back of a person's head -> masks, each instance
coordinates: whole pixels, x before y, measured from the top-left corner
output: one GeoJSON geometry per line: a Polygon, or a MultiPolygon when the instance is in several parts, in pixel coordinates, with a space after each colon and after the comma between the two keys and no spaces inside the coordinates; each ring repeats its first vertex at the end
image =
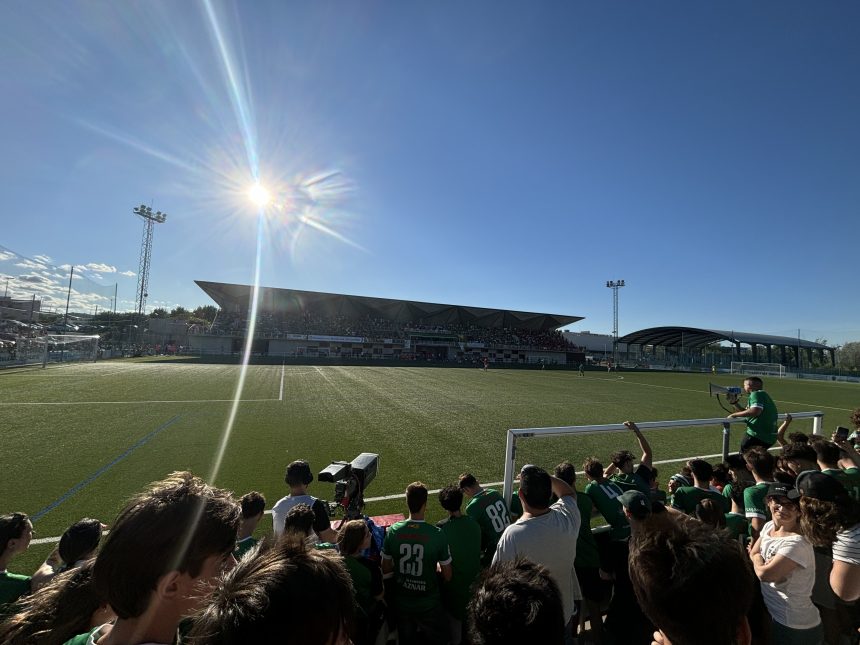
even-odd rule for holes
{"type": "Polygon", "coordinates": [[[621,467],[625,464],[634,460],[634,455],[630,451],[626,450],[622,450],[611,453],[613,454],[610,457],[611,463],[617,467],[621,467]]]}
{"type": "Polygon", "coordinates": [[[315,519],[315,515],[313,509],[308,504],[298,504],[289,509],[285,517],[284,528],[284,533],[293,533],[302,537],[308,536],[312,532],[315,519]]]}
{"type": "MultiPolygon", "coordinates": [[[[92,581],[92,559],[79,567],[56,575],[50,582],[36,593],[20,599],[15,606],[15,612],[0,624],[0,641],[6,645],[61,645],[70,639],[89,630],[95,613],[102,608],[102,600],[97,596],[92,581]]],[[[107,620],[106,615],[98,620],[107,620]]]]}
{"type": "Polygon", "coordinates": [[[739,507],[744,508],[745,505],[744,500],[744,490],[750,486],[749,482],[745,480],[742,480],[733,482],[730,491],[730,499],[738,505],[739,507]]]}
{"type": "Polygon", "coordinates": [[[560,592],[557,585],[546,568],[522,558],[511,561],[499,562],[491,566],[476,586],[467,610],[468,630],[471,645],[522,645],[526,643],[545,645],[560,645],[564,640],[565,617],[560,592]]]}
{"type": "Polygon", "coordinates": [[[234,549],[241,511],[229,491],[214,488],[189,472],[175,472],[163,480],[152,483],[143,491],[131,499],[120,513],[103,542],[94,566],[93,576],[96,590],[111,606],[120,618],[135,618],[144,612],[159,579],[168,572],[175,571],[196,577],[200,575],[205,560],[214,555],[229,555],[234,549]]]}
{"type": "Polygon", "coordinates": [[[830,547],[836,541],[836,534],[840,531],[846,530],[860,523],[860,503],[846,495],[830,500],[822,500],[803,494],[799,500],[801,533],[807,537],[813,545],[820,547],[830,547]]]}
{"type": "Polygon", "coordinates": [[[592,479],[599,479],[603,476],[604,470],[602,464],[597,457],[590,457],[584,461],[583,468],[586,475],[592,479]]]}
{"type": "Polygon", "coordinates": [[[744,379],[745,382],[749,382],[753,389],[763,389],[763,380],[759,377],[755,376],[751,376],[744,379]]]}
{"type": "Polygon", "coordinates": [[[805,444],[810,442],[810,437],[806,433],[800,432],[793,432],[795,433],[790,433],[787,437],[789,444],[801,443],[805,444]]]}
{"type": "Polygon", "coordinates": [[[352,627],[354,610],[351,579],[341,557],[332,551],[309,549],[296,537],[288,537],[253,558],[246,558],[222,577],[204,604],[191,620],[192,628],[184,642],[193,645],[230,645],[236,643],[277,643],[301,645],[336,645],[346,643],[352,627]]]}
{"type": "Polygon", "coordinates": [[[71,525],[62,535],[58,547],[59,556],[67,566],[72,566],[77,561],[90,554],[97,548],[102,536],[102,526],[100,520],[85,518],[71,525]]]}
{"type": "Polygon", "coordinates": [[[574,486],[576,479],[576,474],[575,467],[568,461],[563,461],[554,468],[554,475],[569,485],[574,486]]]}
{"type": "Polygon", "coordinates": [[[772,478],[775,465],[775,457],[762,446],[753,446],[743,453],[744,460],[751,470],[757,474],[763,479],[768,480],[772,478]]]}
{"type": "Polygon", "coordinates": [[[838,445],[830,441],[818,441],[813,444],[813,449],[816,455],[818,461],[829,466],[838,467],[838,464],[842,451],[838,445]]]}
{"type": "Polygon", "coordinates": [[[252,491],[242,496],[240,502],[242,517],[245,519],[253,518],[263,513],[266,505],[266,501],[262,494],[256,491],[252,491]]]}
{"type": "Polygon", "coordinates": [[[794,443],[785,446],[783,449],[783,458],[790,461],[801,460],[812,462],[816,462],[817,458],[817,451],[813,444],[807,443],[794,443]]]}
{"type": "Polygon", "coordinates": [[[408,508],[411,513],[419,513],[426,505],[428,497],[428,489],[422,482],[414,482],[409,484],[406,490],[406,499],[408,508]]]}
{"type": "Polygon", "coordinates": [[[23,533],[29,518],[25,513],[17,512],[9,514],[0,515],[0,556],[2,556],[6,549],[9,541],[21,537],[23,533]]]}
{"type": "Polygon", "coordinates": [[[629,573],[636,596],[643,611],[653,624],[665,634],[674,645],[730,645],[735,643],[739,627],[745,619],[753,600],[755,577],[749,559],[736,541],[723,531],[715,531],[709,526],[696,522],[666,522],[657,530],[636,533],[630,539],[629,573]],[[719,608],[715,612],[701,605],[703,596],[708,597],[708,606],[719,608]]]}
{"type": "Polygon", "coordinates": [[[443,509],[452,513],[460,510],[463,502],[463,493],[459,486],[454,485],[450,485],[441,489],[439,493],[439,502],[443,509]]]}
{"type": "Polygon", "coordinates": [[[727,465],[724,463],[719,463],[712,466],[712,475],[711,479],[716,485],[724,486],[730,481],[730,474],[727,465]]]}
{"type": "Polygon", "coordinates": [[[472,488],[478,485],[478,482],[474,475],[470,473],[462,473],[458,479],[459,488],[463,489],[472,488]]]}
{"type": "Polygon", "coordinates": [[[307,486],[313,481],[313,475],[309,463],[304,460],[296,460],[288,464],[285,475],[285,481],[290,487],[307,486]]]}
{"type": "Polygon", "coordinates": [[[357,519],[346,522],[341,526],[338,532],[337,543],[341,553],[344,555],[351,555],[357,552],[364,540],[368,530],[367,525],[364,520],[357,519]]]}
{"type": "Polygon", "coordinates": [[[697,481],[704,482],[708,482],[711,480],[713,473],[713,467],[707,461],[700,459],[692,459],[688,465],[693,476],[697,481]]]}
{"type": "Polygon", "coordinates": [[[725,515],[722,506],[715,499],[706,498],[697,503],[695,510],[696,518],[705,524],[717,528],[724,528],[726,525],[725,515]]]}
{"type": "Polygon", "coordinates": [[[530,507],[538,510],[548,508],[552,499],[552,485],[550,476],[544,469],[531,465],[523,468],[520,475],[520,493],[523,499],[530,507]]]}

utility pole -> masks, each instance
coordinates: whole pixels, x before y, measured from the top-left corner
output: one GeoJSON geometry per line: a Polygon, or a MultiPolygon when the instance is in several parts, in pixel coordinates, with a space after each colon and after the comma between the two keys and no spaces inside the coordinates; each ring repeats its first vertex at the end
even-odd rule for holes
{"type": "Polygon", "coordinates": [[[617,356],[618,334],[618,290],[626,285],[624,280],[611,280],[606,282],[606,287],[613,289],[613,363],[617,366],[618,359],[617,356]]]}

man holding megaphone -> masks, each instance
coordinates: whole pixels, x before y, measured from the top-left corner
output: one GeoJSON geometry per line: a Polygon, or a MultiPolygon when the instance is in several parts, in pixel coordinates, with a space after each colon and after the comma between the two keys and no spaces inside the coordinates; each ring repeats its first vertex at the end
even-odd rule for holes
{"type": "Polygon", "coordinates": [[[776,441],[778,412],[775,404],[772,399],[763,389],[763,380],[756,376],[750,376],[743,381],[743,391],[748,394],[747,408],[743,408],[738,401],[738,395],[733,393],[726,393],[726,400],[738,410],[728,415],[729,418],[746,418],[746,433],[740,445],[741,453],[754,446],[762,446],[769,449],[776,441]]]}

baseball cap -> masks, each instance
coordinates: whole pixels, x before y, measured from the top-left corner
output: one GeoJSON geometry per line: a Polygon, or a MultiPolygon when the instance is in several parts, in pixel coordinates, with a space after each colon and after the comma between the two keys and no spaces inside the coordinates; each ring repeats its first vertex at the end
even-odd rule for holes
{"type": "Polygon", "coordinates": [[[651,513],[651,504],[648,498],[641,492],[637,490],[628,490],[617,498],[622,505],[631,512],[634,518],[639,519],[643,519],[651,513]]]}
{"type": "Polygon", "coordinates": [[[841,483],[832,476],[817,471],[811,470],[802,472],[797,478],[796,487],[796,494],[824,501],[834,502],[842,498],[846,498],[848,495],[847,491],[841,483]]]}
{"type": "Polygon", "coordinates": [[[680,473],[676,473],[670,477],[670,481],[674,481],[677,482],[683,486],[689,486],[692,484],[687,477],[680,473]]]}
{"type": "Polygon", "coordinates": [[[779,482],[769,484],[769,487],[765,497],[783,497],[794,501],[800,497],[800,493],[789,485],[779,482]]]}

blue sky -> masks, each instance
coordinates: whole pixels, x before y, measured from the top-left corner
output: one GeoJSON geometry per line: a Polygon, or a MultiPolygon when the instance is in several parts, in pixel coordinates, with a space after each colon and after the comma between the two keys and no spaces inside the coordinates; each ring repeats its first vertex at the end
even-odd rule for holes
{"type": "MultiPolygon", "coordinates": [[[[248,283],[253,276],[258,214],[246,196],[256,174],[274,196],[263,231],[261,271],[264,285],[586,316],[572,329],[608,332],[612,328],[610,279],[626,279],[620,298],[620,332],[676,324],[844,341],[860,340],[860,308],[852,248],[860,232],[860,4],[853,2],[265,2],[5,2],[0,5],[0,184],[4,198],[0,246],[53,265],[91,265],[91,277],[119,285],[120,308],[134,299],[136,273],[141,226],[130,210],[142,201],[169,214],[155,234],[149,305],[209,304],[193,279],[248,283]]],[[[31,269],[0,266],[16,278],[31,269]]]]}

